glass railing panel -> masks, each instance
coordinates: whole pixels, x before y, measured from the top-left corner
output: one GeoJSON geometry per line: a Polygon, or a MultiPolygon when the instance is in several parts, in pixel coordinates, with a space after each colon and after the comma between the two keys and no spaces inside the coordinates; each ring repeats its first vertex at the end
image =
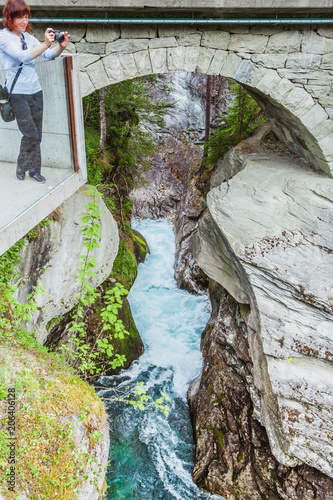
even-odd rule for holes
{"type": "MultiPolygon", "coordinates": [[[[74,173],[73,150],[72,146],[68,89],[64,57],[49,61],[36,61],[36,69],[43,92],[43,129],[41,147],[41,175],[46,178],[46,183],[40,183],[33,179],[32,180],[27,172],[24,180],[19,180],[16,176],[17,159],[20,151],[22,135],[15,120],[11,122],[4,122],[0,116],[0,138],[1,142],[0,155],[0,229],[4,227],[46,195],[74,173]]],[[[5,86],[7,70],[0,70],[0,85],[5,86]]]]}

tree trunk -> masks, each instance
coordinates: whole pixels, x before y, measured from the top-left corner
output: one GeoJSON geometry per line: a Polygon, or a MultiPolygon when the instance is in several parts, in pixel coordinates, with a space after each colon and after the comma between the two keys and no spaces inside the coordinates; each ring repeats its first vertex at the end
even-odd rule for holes
{"type": "Polygon", "coordinates": [[[200,171],[201,172],[204,170],[207,156],[208,154],[208,143],[210,131],[210,126],[211,104],[211,75],[207,75],[206,86],[206,103],[205,126],[205,131],[204,146],[202,162],[201,164],[200,171]]]}
{"type": "Polygon", "coordinates": [[[207,144],[209,139],[210,129],[210,125],[211,105],[211,75],[207,75],[206,92],[206,109],[205,130],[205,147],[207,144]]]}
{"type": "Polygon", "coordinates": [[[104,158],[105,147],[106,143],[106,123],[105,102],[105,89],[103,88],[99,90],[99,103],[100,107],[99,111],[100,123],[100,131],[99,152],[99,157],[104,158]]]}

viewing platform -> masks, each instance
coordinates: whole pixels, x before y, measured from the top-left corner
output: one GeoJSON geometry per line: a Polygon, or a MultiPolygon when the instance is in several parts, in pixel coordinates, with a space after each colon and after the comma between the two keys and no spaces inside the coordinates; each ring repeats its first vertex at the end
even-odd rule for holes
{"type": "MultiPolygon", "coordinates": [[[[24,180],[19,180],[16,176],[16,163],[20,148],[20,144],[22,135],[18,129],[16,120],[6,124],[0,117],[0,134],[1,140],[0,165],[0,255],[2,254],[81,187],[87,179],[81,91],[79,73],[79,62],[77,54],[58,58],[52,61],[36,61],[36,68],[43,91],[44,102],[43,125],[43,134],[41,146],[42,166],[41,174],[46,178],[46,183],[40,183],[26,175],[24,180]]],[[[0,84],[4,87],[6,78],[6,71],[0,70],[0,84]]]]}

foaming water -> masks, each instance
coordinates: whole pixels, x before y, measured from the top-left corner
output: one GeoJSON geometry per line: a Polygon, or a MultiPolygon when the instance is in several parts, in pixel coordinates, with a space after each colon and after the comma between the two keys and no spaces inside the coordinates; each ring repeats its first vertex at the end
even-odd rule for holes
{"type": "MultiPolygon", "coordinates": [[[[127,370],[114,377],[103,377],[100,382],[107,387],[115,387],[121,390],[143,381],[148,394],[154,398],[160,397],[161,390],[171,397],[169,418],[152,409],[141,411],[120,403],[110,405],[109,410],[111,425],[111,443],[107,481],[108,487],[107,500],[168,500],[221,499],[222,497],[211,495],[199,489],[192,481],[194,454],[193,436],[186,396],[189,385],[199,372],[202,365],[200,346],[201,333],[209,318],[209,307],[205,297],[196,297],[176,287],[173,270],[175,246],[171,221],[141,220],[132,225],[147,238],[151,253],[139,267],[138,276],[129,295],[129,299],[134,319],[145,346],[145,353],[127,370]]],[[[111,390],[100,391],[105,397],[112,396],[111,390]]]]}

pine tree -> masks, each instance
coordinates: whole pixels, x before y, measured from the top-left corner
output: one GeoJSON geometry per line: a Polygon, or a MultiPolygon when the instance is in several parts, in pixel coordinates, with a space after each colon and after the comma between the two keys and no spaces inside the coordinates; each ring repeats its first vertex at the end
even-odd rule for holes
{"type": "Polygon", "coordinates": [[[221,115],[221,124],[209,138],[208,147],[208,163],[213,164],[220,158],[232,147],[251,135],[252,131],[258,126],[265,122],[265,118],[263,112],[256,102],[240,84],[236,84],[231,87],[234,97],[232,104],[228,108],[227,112],[221,115]]]}

